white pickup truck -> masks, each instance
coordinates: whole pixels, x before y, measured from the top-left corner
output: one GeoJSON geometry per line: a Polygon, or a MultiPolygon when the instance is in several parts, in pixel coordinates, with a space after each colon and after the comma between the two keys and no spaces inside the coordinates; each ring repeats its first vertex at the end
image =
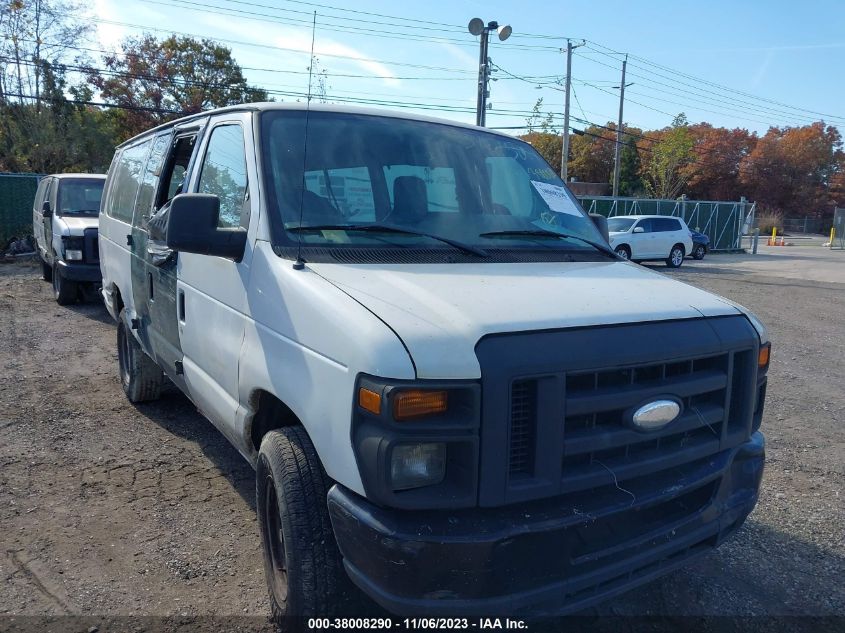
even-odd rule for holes
{"type": "Polygon", "coordinates": [[[748,311],[721,298],[621,259],[610,249],[602,221],[593,221],[532,146],[509,136],[476,127],[391,112],[298,104],[249,104],[194,115],[151,130],[119,146],[110,170],[100,217],[103,297],[118,326],[119,371],[126,394],[134,403],[157,398],[165,374],[256,468],[257,508],[272,608],[281,627],[305,626],[294,616],[323,617],[337,612],[347,579],[394,614],[556,614],[574,611],[666,573],[718,545],[741,525],[757,501],[765,455],[761,424],[770,346],[765,327],[748,311]]]}

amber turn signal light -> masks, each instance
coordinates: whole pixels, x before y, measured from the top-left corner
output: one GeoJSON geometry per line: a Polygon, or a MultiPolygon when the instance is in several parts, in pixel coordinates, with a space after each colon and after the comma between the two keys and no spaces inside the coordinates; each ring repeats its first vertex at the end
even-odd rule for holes
{"type": "Polygon", "coordinates": [[[437,414],[446,411],[448,404],[447,391],[411,390],[398,392],[393,401],[393,416],[395,420],[404,420],[437,414]]]}
{"type": "Polygon", "coordinates": [[[381,395],[378,393],[362,387],[359,391],[358,403],[360,407],[376,415],[380,415],[381,409],[381,395]]]}
{"type": "Polygon", "coordinates": [[[770,355],[771,345],[772,344],[768,343],[760,347],[758,355],[758,369],[764,369],[768,367],[770,360],[770,355]]]}

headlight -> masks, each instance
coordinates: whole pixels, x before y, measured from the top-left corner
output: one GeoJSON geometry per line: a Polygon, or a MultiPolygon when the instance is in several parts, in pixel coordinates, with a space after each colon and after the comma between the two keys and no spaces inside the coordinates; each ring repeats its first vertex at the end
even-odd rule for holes
{"type": "Polygon", "coordinates": [[[444,443],[420,443],[416,444],[399,444],[393,448],[391,460],[391,483],[393,490],[402,490],[432,485],[442,482],[445,477],[446,447],[444,443]]]}
{"type": "Polygon", "coordinates": [[[352,443],[366,497],[375,504],[397,508],[416,509],[472,507],[476,504],[478,491],[479,434],[481,403],[480,384],[474,380],[406,380],[382,378],[360,374],[357,381],[352,414],[352,443]]]}
{"type": "Polygon", "coordinates": [[[83,238],[76,236],[62,236],[62,240],[64,255],[64,259],[67,261],[81,261],[83,258],[83,238]]]}

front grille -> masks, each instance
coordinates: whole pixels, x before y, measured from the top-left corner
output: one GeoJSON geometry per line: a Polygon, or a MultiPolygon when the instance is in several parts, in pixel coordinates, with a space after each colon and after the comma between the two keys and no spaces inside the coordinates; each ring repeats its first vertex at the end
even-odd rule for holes
{"type": "Polygon", "coordinates": [[[99,263],[98,229],[94,228],[89,228],[84,231],[83,254],[83,261],[87,263],[99,263]]]}
{"type": "Polygon", "coordinates": [[[536,382],[528,380],[514,381],[511,394],[510,441],[509,466],[509,473],[512,477],[531,474],[533,468],[536,403],[536,382]]]}
{"type": "Polygon", "coordinates": [[[618,479],[629,473],[675,465],[675,455],[681,454],[684,462],[719,450],[723,433],[730,390],[730,354],[720,354],[711,356],[608,370],[568,373],[566,377],[564,436],[562,462],[563,491],[568,492],[595,486],[612,474],[618,479]],[[662,430],[644,433],[627,424],[635,408],[661,397],[673,397],[681,401],[682,411],[676,420],[662,430]]]}
{"type": "MultiPolygon", "coordinates": [[[[559,459],[560,482],[556,493],[572,493],[605,486],[616,487],[624,480],[677,467],[737,445],[749,436],[753,407],[758,398],[748,399],[754,372],[754,350],[740,350],[656,363],[646,363],[610,369],[565,372],[557,382],[563,395],[559,459]],[[642,405],[660,398],[676,399],[681,405],[681,414],[662,430],[640,431],[631,422],[633,412],[642,405]]],[[[517,380],[511,382],[508,436],[508,474],[511,488],[523,486],[536,474],[538,443],[555,436],[549,431],[556,421],[539,418],[538,395],[546,377],[517,380]]]]}

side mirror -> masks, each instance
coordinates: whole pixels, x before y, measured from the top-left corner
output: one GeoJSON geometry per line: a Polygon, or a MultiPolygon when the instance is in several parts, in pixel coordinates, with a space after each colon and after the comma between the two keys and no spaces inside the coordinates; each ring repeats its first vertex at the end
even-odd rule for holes
{"type": "Polygon", "coordinates": [[[645,231],[644,227],[638,226],[633,229],[633,233],[644,233],[645,231]]]}
{"type": "Polygon", "coordinates": [[[605,241],[609,243],[609,231],[608,227],[607,218],[601,214],[589,213],[590,218],[593,222],[603,237],[605,241]]]}
{"type": "Polygon", "coordinates": [[[41,213],[43,218],[47,218],[52,216],[52,211],[50,203],[47,199],[43,203],[41,213]]]}
{"type": "Polygon", "coordinates": [[[223,257],[239,261],[243,256],[246,244],[247,232],[242,228],[218,228],[220,201],[217,196],[208,194],[179,194],[172,200],[167,219],[167,247],[177,251],[223,257]]]}

